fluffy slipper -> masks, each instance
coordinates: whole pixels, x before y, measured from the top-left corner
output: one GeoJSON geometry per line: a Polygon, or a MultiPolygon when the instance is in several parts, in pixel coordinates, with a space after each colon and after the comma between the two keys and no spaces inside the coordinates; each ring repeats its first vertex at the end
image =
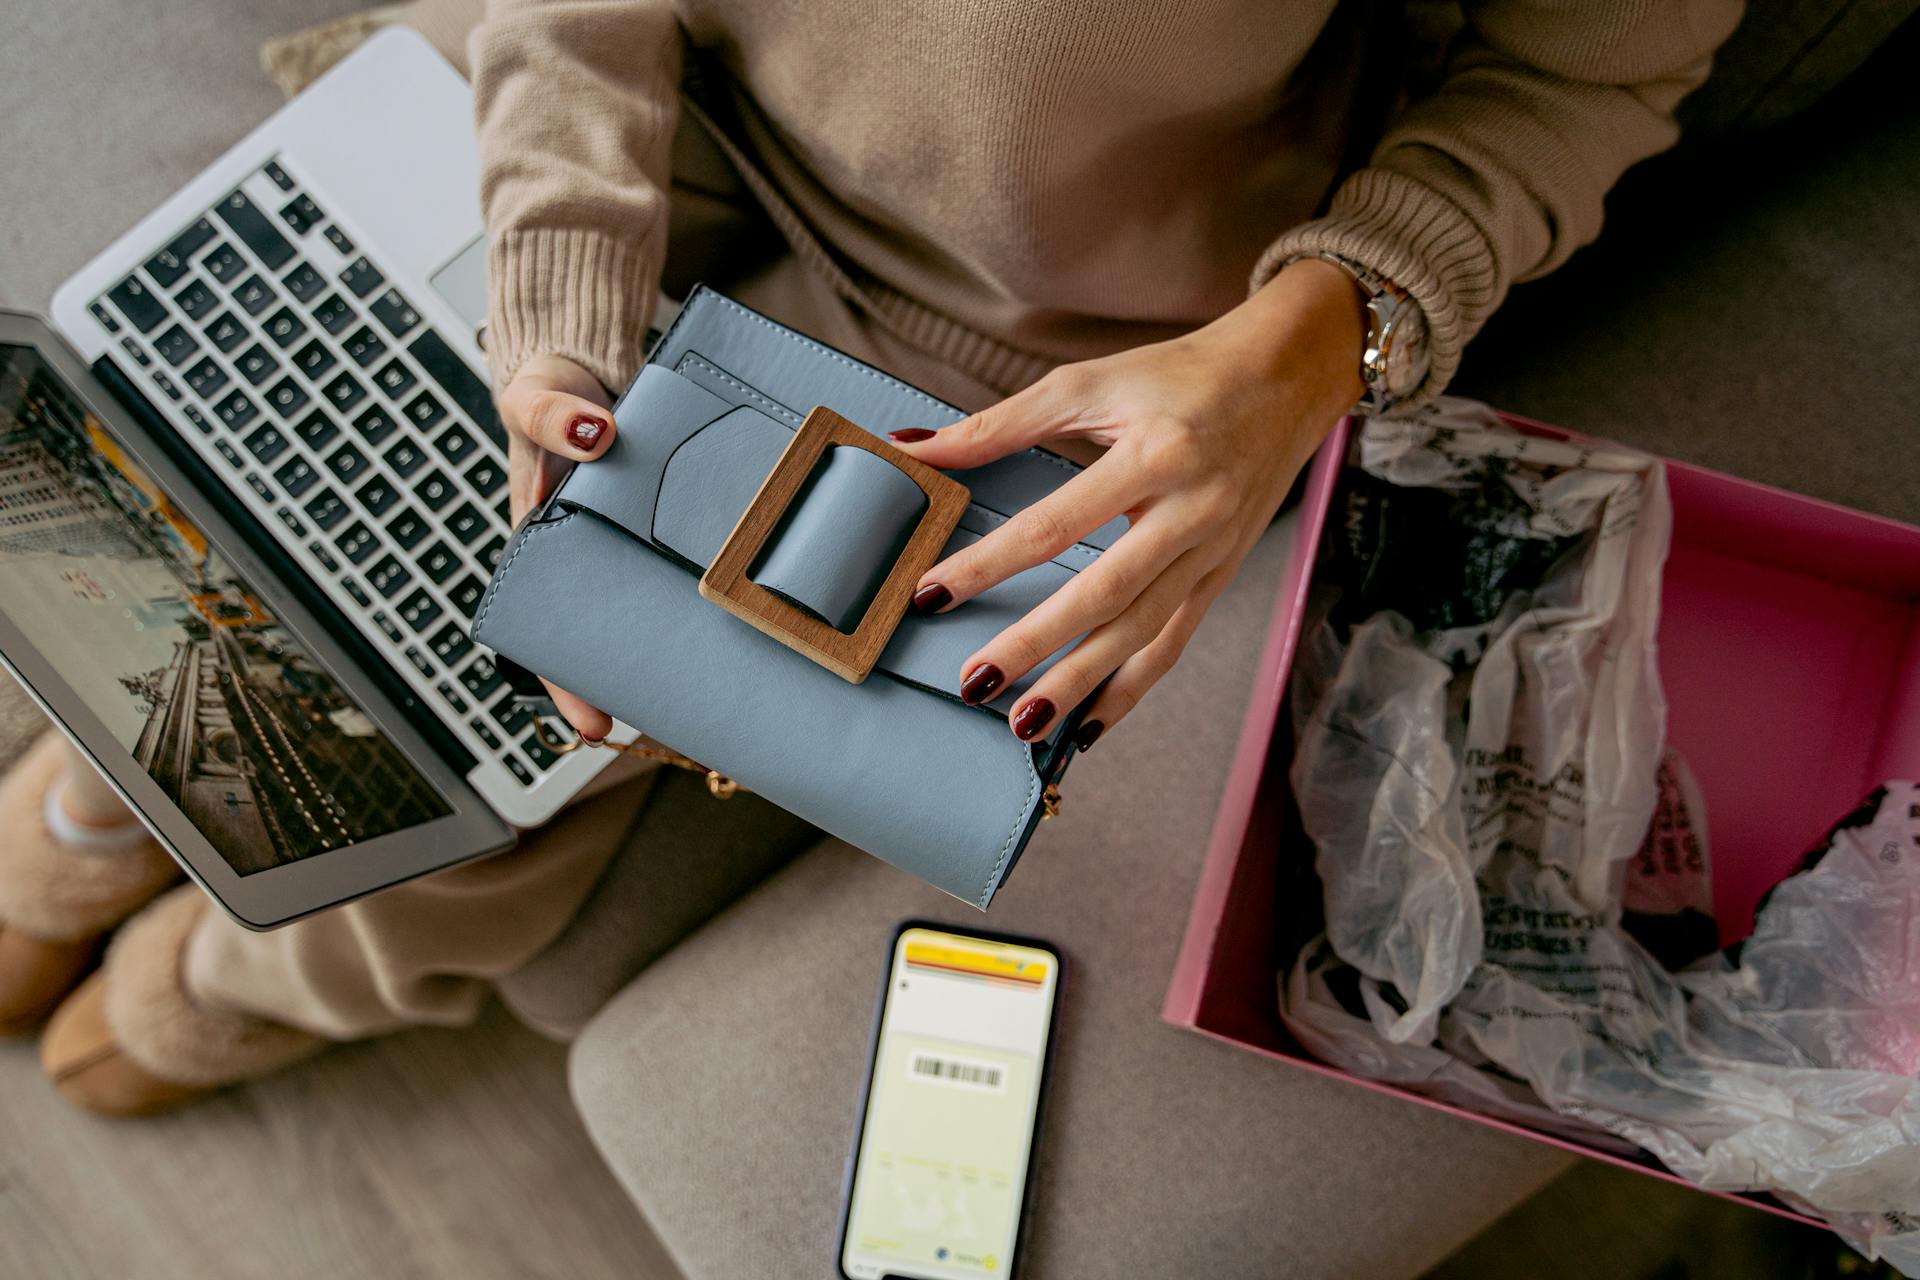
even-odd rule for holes
{"type": "Polygon", "coordinates": [[[65,745],[58,733],[48,733],[15,766],[0,784],[0,926],[49,942],[82,942],[108,931],[154,897],[182,874],[173,859],[150,837],[114,848],[78,848],[60,841],[48,827],[46,813],[49,794],[66,763],[65,745]]]}
{"type": "Polygon", "coordinates": [[[197,888],[184,885],[134,917],[115,937],[102,967],[55,1015],[42,1044],[42,1066],[67,1098],[92,1109],[132,1115],[177,1104],[212,1088],[264,1076],[315,1054],[331,1042],[274,1022],[194,1002],[183,987],[183,961],[189,937],[209,904],[197,888]],[[151,1097],[161,1099],[160,1107],[145,1105],[151,1097]]]}

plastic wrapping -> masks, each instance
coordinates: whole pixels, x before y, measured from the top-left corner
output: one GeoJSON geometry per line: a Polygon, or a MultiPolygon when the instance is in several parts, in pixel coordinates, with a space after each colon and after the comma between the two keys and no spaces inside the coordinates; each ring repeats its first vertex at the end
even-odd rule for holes
{"type": "Polygon", "coordinates": [[[1832,853],[1775,892],[1737,964],[1716,952],[1676,975],[1639,938],[1670,960],[1699,954],[1710,883],[1698,795],[1678,758],[1663,760],[1664,714],[1655,650],[1660,574],[1670,527],[1663,469],[1646,455],[1520,436],[1478,406],[1445,401],[1412,420],[1370,422],[1360,434],[1292,678],[1296,752],[1291,780],[1325,891],[1326,934],[1281,975],[1281,1011],[1292,1032],[1316,1055],[1354,1072],[1617,1149],[1630,1142],[1703,1187],[1769,1191],[1826,1216],[1852,1243],[1920,1273],[1920,1159],[1920,795],[1907,788],[1841,836],[1832,853]]]}

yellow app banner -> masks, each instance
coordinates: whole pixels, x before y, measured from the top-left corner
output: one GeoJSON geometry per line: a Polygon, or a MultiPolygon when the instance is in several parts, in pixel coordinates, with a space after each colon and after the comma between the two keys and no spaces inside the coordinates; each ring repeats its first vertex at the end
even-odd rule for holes
{"type": "Polygon", "coordinates": [[[915,933],[908,936],[904,956],[905,965],[1038,985],[1044,983],[1048,973],[1048,965],[1043,953],[1023,948],[973,943],[953,935],[915,933]]]}

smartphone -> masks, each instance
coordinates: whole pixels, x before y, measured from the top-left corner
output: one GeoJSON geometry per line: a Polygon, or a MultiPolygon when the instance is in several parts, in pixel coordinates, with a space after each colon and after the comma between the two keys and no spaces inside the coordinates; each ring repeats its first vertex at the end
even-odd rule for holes
{"type": "Polygon", "coordinates": [[[855,1140],[847,1167],[846,1192],[838,1259],[841,1280],[1005,1280],[1014,1275],[1021,1240],[1063,966],[1059,949],[1037,940],[910,920],[897,929],[890,947],[855,1140]]]}

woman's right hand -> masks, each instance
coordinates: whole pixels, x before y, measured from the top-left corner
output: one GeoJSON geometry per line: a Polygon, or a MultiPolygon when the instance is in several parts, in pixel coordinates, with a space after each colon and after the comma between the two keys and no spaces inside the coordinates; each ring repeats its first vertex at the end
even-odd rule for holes
{"type": "MultiPolygon", "coordinates": [[[[572,462],[589,462],[603,455],[616,434],[609,394],[593,374],[573,361],[552,354],[530,358],[517,372],[500,395],[499,407],[509,444],[510,507],[514,524],[540,503],[572,462]]],[[[543,679],[557,709],[588,742],[598,743],[612,728],[611,716],[543,679]]]]}

